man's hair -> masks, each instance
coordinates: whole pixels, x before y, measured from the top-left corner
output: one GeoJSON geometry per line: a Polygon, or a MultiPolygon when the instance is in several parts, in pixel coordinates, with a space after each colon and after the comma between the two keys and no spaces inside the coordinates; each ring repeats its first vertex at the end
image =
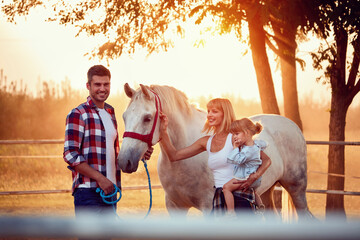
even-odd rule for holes
{"type": "Polygon", "coordinates": [[[214,107],[221,111],[223,114],[223,120],[221,124],[217,129],[214,127],[209,125],[208,121],[207,119],[203,129],[203,132],[207,133],[211,132],[215,133],[223,131],[228,132],[230,131],[230,126],[232,122],[236,119],[234,111],[231,103],[228,99],[222,98],[215,98],[208,102],[207,106],[208,110],[209,108],[214,107]]]}
{"type": "Polygon", "coordinates": [[[90,84],[92,80],[93,76],[97,75],[98,76],[108,76],[111,80],[111,74],[109,70],[105,67],[102,65],[94,65],[89,69],[87,73],[88,83],[90,84]]]}

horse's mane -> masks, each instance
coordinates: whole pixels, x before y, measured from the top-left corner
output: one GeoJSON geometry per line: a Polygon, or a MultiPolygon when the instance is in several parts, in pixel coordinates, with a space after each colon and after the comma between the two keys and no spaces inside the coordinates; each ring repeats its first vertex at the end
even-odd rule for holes
{"type": "Polygon", "coordinates": [[[163,103],[162,106],[164,112],[166,113],[170,113],[175,110],[174,109],[178,108],[183,114],[185,113],[189,115],[192,113],[191,108],[193,107],[189,102],[187,96],[182,92],[172,87],[164,85],[163,86],[157,85],[152,85],[151,84],[150,89],[157,93],[160,97],[163,103]]]}

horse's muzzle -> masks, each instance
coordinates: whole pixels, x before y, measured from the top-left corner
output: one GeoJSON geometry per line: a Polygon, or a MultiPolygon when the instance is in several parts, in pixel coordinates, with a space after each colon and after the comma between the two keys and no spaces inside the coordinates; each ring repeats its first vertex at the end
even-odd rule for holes
{"type": "Polygon", "coordinates": [[[129,160],[125,160],[127,161],[123,161],[121,165],[120,161],[119,164],[121,170],[126,173],[132,173],[136,171],[138,167],[138,164],[131,164],[133,163],[129,160]]]}
{"type": "Polygon", "coordinates": [[[120,151],[118,158],[118,163],[121,170],[126,173],[132,173],[137,171],[139,160],[140,162],[140,156],[139,152],[135,151],[130,151],[124,152],[126,151],[120,151]]]}

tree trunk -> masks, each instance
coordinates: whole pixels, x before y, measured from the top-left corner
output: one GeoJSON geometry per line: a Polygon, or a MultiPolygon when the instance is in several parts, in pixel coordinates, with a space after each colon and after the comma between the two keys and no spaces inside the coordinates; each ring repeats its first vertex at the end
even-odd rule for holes
{"type": "MultiPolygon", "coordinates": [[[[347,110],[351,102],[348,97],[348,88],[346,85],[346,64],[347,42],[347,32],[343,29],[335,29],[336,53],[331,71],[330,81],[332,90],[331,97],[330,126],[329,124],[329,141],[345,141],[345,127],[347,110]]],[[[341,175],[345,175],[345,166],[344,145],[330,145],[328,155],[328,174],[332,173],[341,175]]],[[[338,217],[346,218],[344,207],[344,195],[328,194],[326,200],[326,215],[329,216],[332,214],[336,213],[338,217]]],[[[344,191],[344,176],[334,176],[328,175],[328,183],[327,190],[337,190],[344,191]]]]}
{"type": "Polygon", "coordinates": [[[298,125],[301,130],[303,130],[302,123],[300,116],[298,100],[297,86],[296,71],[296,62],[295,57],[297,45],[296,42],[296,26],[294,27],[287,24],[285,28],[273,27],[275,34],[275,38],[279,49],[280,57],[280,63],[282,82],[282,86],[284,102],[284,112],[285,116],[293,121],[298,125]]]}
{"type": "MultiPolygon", "coordinates": [[[[330,119],[329,132],[329,141],[345,141],[345,125],[346,115],[348,107],[344,102],[345,101],[344,97],[338,96],[332,96],[331,105],[330,119]]],[[[328,173],[343,175],[345,174],[345,166],[344,145],[329,145],[328,160],[328,173]]],[[[327,194],[326,203],[326,215],[329,216],[335,213],[341,217],[346,218],[344,207],[344,196],[340,194],[327,194]]],[[[344,191],[344,176],[334,176],[328,175],[327,190],[337,190],[344,191]]]]}
{"type": "Polygon", "coordinates": [[[253,63],[255,68],[257,79],[259,91],[263,113],[272,114],[280,114],[279,108],[277,102],[272,78],[270,66],[268,60],[265,43],[265,35],[263,27],[261,20],[260,7],[254,6],[246,10],[246,14],[248,18],[248,22],[250,42],[250,47],[251,47],[253,63]]]}

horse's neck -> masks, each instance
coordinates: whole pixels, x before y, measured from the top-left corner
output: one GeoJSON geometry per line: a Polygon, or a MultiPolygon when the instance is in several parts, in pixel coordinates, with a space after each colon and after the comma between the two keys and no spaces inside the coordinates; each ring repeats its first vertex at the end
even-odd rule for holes
{"type": "Polygon", "coordinates": [[[169,117],[169,121],[168,130],[169,136],[172,142],[176,148],[182,148],[190,145],[202,136],[201,131],[203,126],[204,120],[204,114],[196,110],[192,109],[193,113],[191,116],[183,115],[179,112],[176,114],[171,114],[169,117]]]}
{"type": "Polygon", "coordinates": [[[184,143],[186,146],[186,140],[188,133],[188,132],[184,123],[185,122],[183,116],[180,117],[176,116],[178,117],[172,116],[174,117],[169,117],[168,131],[170,139],[175,147],[178,148],[184,147],[184,143]]]}

